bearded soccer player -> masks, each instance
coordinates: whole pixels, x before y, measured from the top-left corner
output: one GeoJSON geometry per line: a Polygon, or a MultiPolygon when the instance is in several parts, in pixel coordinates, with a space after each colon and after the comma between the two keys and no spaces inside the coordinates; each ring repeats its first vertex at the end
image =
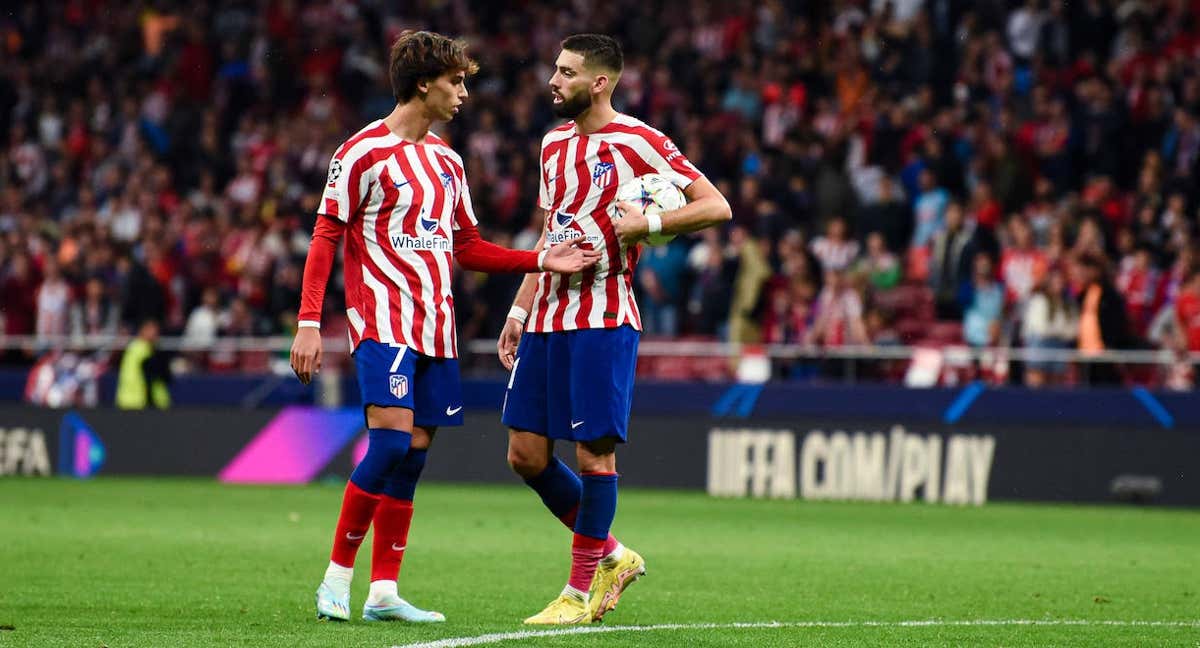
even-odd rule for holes
{"type": "Polygon", "coordinates": [[[616,540],[610,533],[617,502],[616,446],[625,442],[641,323],[631,284],[640,243],[649,233],[684,234],[726,222],[732,217],[726,199],[662,133],[612,108],[611,97],[622,70],[623,58],[618,42],[605,35],[583,34],[565,38],[549,83],[555,115],[572,120],[545,135],[541,150],[540,206],[546,211],[546,223],[540,247],[574,240],[593,247],[603,254],[595,267],[569,276],[547,274],[529,275],[521,285],[497,345],[501,361],[511,372],[501,421],[509,428],[508,461],[555,517],[574,531],[570,577],[560,595],[538,614],[524,620],[528,624],[570,624],[595,622],[615,606],[623,590],[646,570],[642,557],[616,540]],[[618,202],[619,217],[609,216],[619,185],[647,173],[663,174],[684,191],[689,204],[678,210],[648,217],[638,206],[618,202]],[[552,453],[554,440],[574,441],[580,475],[573,472],[552,453]]]}
{"type": "Polygon", "coordinates": [[[464,268],[487,272],[577,272],[594,264],[599,255],[564,244],[542,251],[514,251],[485,242],[479,236],[461,158],[443,140],[429,131],[432,122],[451,120],[467,96],[464,78],[478,70],[462,43],[434,33],[412,32],[402,35],[391,48],[389,71],[397,105],[389,115],[366,126],[342,145],[333,156],[305,269],[299,327],[291,352],[292,367],[306,385],[321,365],[320,316],[325,288],[339,241],[345,233],[344,276],[350,335],[369,435],[368,451],[346,485],[329,564],[315,599],[318,619],[349,620],[349,593],[355,555],[370,525],[374,525],[370,591],[362,612],[367,621],[443,622],[442,614],[419,609],[399,597],[396,584],[412,516],[414,491],[437,427],[462,425],[462,404],[451,290],[451,253],[464,268]]]}

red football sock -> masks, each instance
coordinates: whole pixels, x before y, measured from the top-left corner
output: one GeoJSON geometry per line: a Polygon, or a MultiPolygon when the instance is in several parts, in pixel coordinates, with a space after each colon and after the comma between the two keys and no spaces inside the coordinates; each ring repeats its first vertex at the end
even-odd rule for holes
{"type": "MultiPolygon", "coordinates": [[[[576,520],[578,512],[578,505],[569,512],[558,519],[568,528],[573,530],[576,520]]],[[[602,557],[611,554],[617,548],[619,541],[610,533],[605,541],[603,549],[602,557]]]]}
{"type": "Polygon", "coordinates": [[[603,549],[607,540],[590,537],[575,533],[572,548],[572,566],[568,583],[572,587],[583,592],[589,591],[598,563],[604,554],[603,549]]]}
{"type": "Polygon", "coordinates": [[[369,527],[379,501],[379,496],[364,491],[352,482],[348,482],[345,490],[341,509],[335,533],[331,555],[331,561],[344,567],[352,567],[358,550],[369,527]]]}
{"type": "Polygon", "coordinates": [[[371,581],[384,580],[397,580],[406,545],[413,512],[413,502],[409,500],[402,500],[383,495],[374,517],[374,534],[372,557],[371,581]]]}

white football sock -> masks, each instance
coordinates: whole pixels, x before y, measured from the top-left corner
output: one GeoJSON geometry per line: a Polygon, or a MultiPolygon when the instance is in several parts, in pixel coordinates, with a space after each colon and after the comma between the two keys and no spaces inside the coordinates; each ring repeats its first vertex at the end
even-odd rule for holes
{"type": "Polygon", "coordinates": [[[625,547],[619,542],[612,552],[602,558],[601,561],[607,566],[611,566],[618,562],[623,556],[625,547]]]}
{"type": "Polygon", "coordinates": [[[324,582],[337,591],[338,593],[343,595],[349,591],[353,575],[353,568],[339,565],[331,561],[328,566],[324,576],[324,582]]]}
{"type": "Polygon", "coordinates": [[[378,580],[371,582],[367,602],[367,604],[376,605],[386,601],[389,602],[399,599],[396,580],[378,580]]]}
{"type": "Polygon", "coordinates": [[[583,602],[587,602],[588,598],[588,593],[577,589],[568,584],[564,588],[561,594],[562,594],[583,602]]]}

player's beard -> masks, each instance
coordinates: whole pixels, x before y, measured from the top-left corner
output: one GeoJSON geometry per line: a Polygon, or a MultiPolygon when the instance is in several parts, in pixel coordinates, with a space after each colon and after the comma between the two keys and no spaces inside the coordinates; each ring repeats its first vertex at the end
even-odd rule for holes
{"type": "Polygon", "coordinates": [[[556,117],[568,119],[574,119],[592,106],[592,100],[590,94],[586,92],[581,92],[570,98],[564,96],[564,102],[557,104],[552,104],[552,111],[556,117]]]}

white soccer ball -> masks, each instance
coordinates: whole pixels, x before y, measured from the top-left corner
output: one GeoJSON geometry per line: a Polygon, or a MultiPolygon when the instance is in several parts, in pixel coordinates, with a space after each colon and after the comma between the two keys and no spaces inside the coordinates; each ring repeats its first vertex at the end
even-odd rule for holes
{"type": "MultiPolygon", "coordinates": [[[[614,204],[610,209],[610,213],[614,219],[620,218],[620,211],[615,208],[615,202],[628,202],[642,207],[646,214],[660,214],[682,208],[687,202],[683,192],[664,175],[652,173],[637,177],[622,184],[618,189],[614,204]]],[[[644,242],[652,246],[664,245],[674,239],[675,235],[657,233],[648,235],[644,242]]]]}

